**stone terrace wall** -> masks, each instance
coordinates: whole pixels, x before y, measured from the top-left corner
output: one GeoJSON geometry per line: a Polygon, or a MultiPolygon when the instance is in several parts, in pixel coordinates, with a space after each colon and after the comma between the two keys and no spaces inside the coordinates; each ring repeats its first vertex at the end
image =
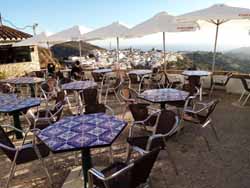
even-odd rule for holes
{"type": "Polygon", "coordinates": [[[12,77],[21,76],[27,73],[34,71],[40,70],[40,65],[38,53],[38,48],[36,47],[34,47],[34,51],[32,52],[31,53],[31,57],[32,61],[30,62],[12,63],[8,64],[4,64],[0,65],[0,79],[2,79],[8,77],[12,77]]]}

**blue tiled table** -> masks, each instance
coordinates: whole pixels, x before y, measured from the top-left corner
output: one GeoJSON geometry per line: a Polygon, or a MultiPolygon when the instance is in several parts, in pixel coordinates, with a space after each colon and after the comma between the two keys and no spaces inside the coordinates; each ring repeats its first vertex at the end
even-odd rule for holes
{"type": "Polygon", "coordinates": [[[170,88],[165,88],[167,89],[157,89],[147,90],[142,93],[138,96],[138,98],[154,103],[158,103],[161,105],[161,109],[165,109],[165,105],[166,103],[170,103],[173,104],[173,103],[185,101],[186,99],[189,95],[189,93],[184,91],[170,88]]]}
{"type": "MultiPolygon", "coordinates": [[[[13,94],[0,94],[0,113],[7,113],[12,115],[13,117],[14,122],[14,126],[19,129],[21,129],[20,120],[19,118],[20,112],[28,109],[32,107],[39,106],[40,104],[40,99],[38,98],[24,98],[26,99],[17,98],[17,96],[13,94]]],[[[22,138],[22,134],[18,132],[16,132],[16,137],[19,138],[17,139],[22,138]]]]}
{"type": "Polygon", "coordinates": [[[83,90],[89,88],[96,87],[97,85],[98,84],[93,81],[74,81],[76,82],[72,82],[65,84],[62,85],[62,89],[65,90],[83,90]]]}
{"type": "Polygon", "coordinates": [[[46,80],[42,79],[44,78],[34,77],[15,77],[17,78],[13,78],[2,80],[0,80],[0,82],[5,83],[7,83],[17,85],[23,85],[27,84],[30,85],[31,92],[31,96],[34,97],[36,96],[36,92],[33,86],[34,84],[36,89],[37,88],[37,84],[41,83],[46,80]]]}
{"type": "Polygon", "coordinates": [[[97,69],[93,71],[95,73],[104,74],[112,72],[112,69],[97,69]]]}
{"type": "Polygon", "coordinates": [[[91,160],[91,156],[90,149],[94,148],[110,146],[121,133],[127,124],[126,122],[118,119],[113,116],[108,115],[103,113],[95,113],[97,114],[92,114],[76,116],[70,116],[66,117],[44,129],[38,134],[38,138],[48,146],[53,153],[67,152],[71,151],[75,151],[82,150],[82,155],[83,173],[85,181],[85,188],[87,185],[87,171],[92,167],[91,160]]]}
{"type": "Polygon", "coordinates": [[[144,69],[146,70],[142,69],[137,69],[139,70],[133,70],[129,71],[129,74],[135,74],[139,76],[143,76],[149,74],[153,73],[152,72],[152,70],[148,70],[144,69]]]}

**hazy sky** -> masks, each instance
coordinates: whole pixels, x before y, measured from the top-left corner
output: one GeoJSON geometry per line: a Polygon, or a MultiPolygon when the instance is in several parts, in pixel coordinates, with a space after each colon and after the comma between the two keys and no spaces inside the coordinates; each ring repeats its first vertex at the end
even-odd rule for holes
{"type": "MultiPolygon", "coordinates": [[[[110,24],[115,21],[120,21],[131,27],[151,17],[160,11],[165,11],[173,15],[177,15],[207,7],[217,3],[225,3],[232,6],[236,6],[250,8],[250,0],[226,0],[222,1],[208,0],[70,0],[10,0],[0,0],[0,11],[3,17],[19,27],[23,27],[35,23],[39,23],[38,32],[45,31],[54,33],[73,26],[74,25],[81,25],[93,29],[110,24]]],[[[215,29],[214,25],[206,23],[201,23],[201,30],[190,33],[168,33],[166,39],[167,46],[170,49],[177,45],[180,50],[189,48],[204,49],[212,49],[214,41],[215,29]]],[[[250,28],[250,20],[248,21],[239,21],[222,25],[219,35],[218,48],[220,50],[228,49],[243,46],[250,46],[250,36],[248,32],[250,28]]],[[[155,34],[146,37],[129,40],[121,40],[121,46],[133,46],[137,45],[158,46],[162,44],[162,34],[155,34]]],[[[115,40],[108,40],[106,41],[97,41],[96,44],[103,45],[108,45],[110,41],[113,47],[115,44],[115,40]]],[[[25,32],[32,32],[29,28],[25,32]]]]}

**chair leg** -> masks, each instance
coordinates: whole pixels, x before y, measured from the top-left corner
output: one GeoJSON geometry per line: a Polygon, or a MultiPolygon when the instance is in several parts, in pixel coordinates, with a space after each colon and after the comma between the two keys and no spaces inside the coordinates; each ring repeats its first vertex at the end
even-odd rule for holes
{"type": "Polygon", "coordinates": [[[123,111],[122,118],[124,121],[126,113],[128,108],[128,106],[126,105],[123,111]]]}
{"type": "Polygon", "coordinates": [[[219,142],[220,140],[218,135],[216,129],[212,123],[210,123],[210,125],[214,134],[217,141],[219,142]]]}
{"type": "Polygon", "coordinates": [[[10,182],[13,177],[15,173],[16,165],[15,161],[13,161],[11,167],[9,174],[8,180],[7,181],[6,188],[10,188],[9,187],[10,182]]]}
{"type": "Polygon", "coordinates": [[[245,99],[242,105],[245,106],[250,96],[250,92],[247,97],[245,99]]]}
{"type": "Polygon", "coordinates": [[[210,90],[209,97],[210,98],[211,98],[214,88],[214,84],[213,84],[210,90]]]}
{"type": "Polygon", "coordinates": [[[45,172],[49,182],[51,188],[53,188],[53,183],[51,177],[45,164],[44,160],[41,155],[39,151],[39,150],[35,144],[34,146],[34,150],[39,160],[40,161],[45,172]]]}
{"type": "Polygon", "coordinates": [[[109,148],[110,159],[110,163],[114,163],[114,160],[112,147],[111,145],[109,148]]]}
{"type": "Polygon", "coordinates": [[[109,90],[107,88],[105,96],[104,103],[105,105],[107,102],[108,94],[109,90]]]}
{"type": "Polygon", "coordinates": [[[126,155],[127,155],[126,159],[126,163],[130,161],[132,150],[130,145],[128,143],[127,147],[127,151],[126,155]]]}
{"type": "Polygon", "coordinates": [[[242,99],[245,94],[246,91],[243,91],[239,99],[238,98],[238,102],[241,102],[242,99]]]}
{"type": "Polygon", "coordinates": [[[121,104],[122,104],[116,91],[114,91],[114,93],[120,105],[121,104]]]}

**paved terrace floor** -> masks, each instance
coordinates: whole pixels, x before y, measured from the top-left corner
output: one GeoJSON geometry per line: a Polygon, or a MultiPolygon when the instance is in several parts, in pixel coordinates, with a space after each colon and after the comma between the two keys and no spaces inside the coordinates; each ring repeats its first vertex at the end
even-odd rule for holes
{"type": "MultiPolygon", "coordinates": [[[[176,176],[165,152],[161,152],[152,172],[151,175],[154,188],[244,188],[248,188],[250,184],[250,108],[244,108],[234,107],[231,103],[237,100],[239,96],[216,91],[214,97],[222,99],[213,115],[213,120],[220,138],[220,143],[217,142],[209,128],[203,129],[212,147],[211,153],[209,152],[203,140],[195,136],[194,131],[194,127],[187,125],[177,139],[174,137],[169,140],[168,147],[175,159],[179,173],[180,175],[176,176]]],[[[43,188],[48,187],[46,184],[46,177],[38,161],[26,164],[18,167],[15,177],[11,183],[11,187],[20,188],[25,188],[38,187],[43,188]]],[[[52,176],[55,187],[61,187],[69,172],[76,164],[74,152],[62,154],[52,155],[46,159],[46,163],[52,176]]],[[[126,144],[125,140],[128,134],[128,130],[125,130],[114,145],[115,160],[121,160],[125,158],[125,150],[126,144]]],[[[4,187],[10,167],[10,161],[0,152],[0,187],[4,187]]],[[[93,160],[94,165],[101,166],[108,165],[108,153],[107,149],[96,149],[92,151],[95,156],[93,160]]],[[[111,105],[118,116],[121,111],[120,105],[111,101],[111,105]]],[[[77,162],[80,166],[80,155],[77,162]]],[[[129,113],[126,118],[131,119],[129,113]]]]}

